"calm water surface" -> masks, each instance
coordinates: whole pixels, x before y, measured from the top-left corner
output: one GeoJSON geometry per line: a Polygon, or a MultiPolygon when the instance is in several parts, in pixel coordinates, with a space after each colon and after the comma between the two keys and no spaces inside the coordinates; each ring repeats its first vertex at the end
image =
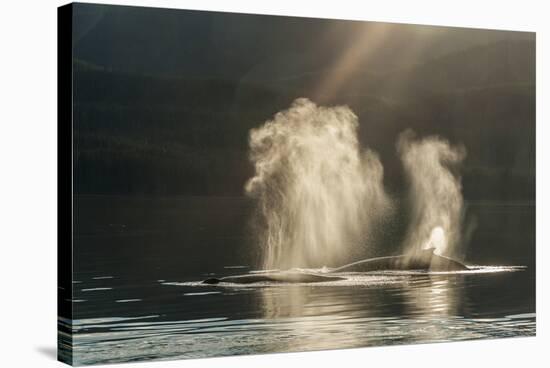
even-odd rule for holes
{"type": "Polygon", "coordinates": [[[254,270],[258,256],[247,230],[246,222],[251,210],[251,203],[241,198],[132,199],[97,197],[79,197],[76,225],[75,276],[73,283],[75,321],[59,320],[65,331],[73,329],[74,362],[79,365],[161,359],[193,358],[241,354],[300,351],[414,343],[436,342],[535,335],[534,203],[469,203],[468,214],[477,224],[465,255],[466,263],[480,265],[474,271],[442,274],[415,272],[399,272],[342,274],[347,280],[319,284],[269,285],[202,285],[197,282],[207,277],[246,273],[254,270]]]}

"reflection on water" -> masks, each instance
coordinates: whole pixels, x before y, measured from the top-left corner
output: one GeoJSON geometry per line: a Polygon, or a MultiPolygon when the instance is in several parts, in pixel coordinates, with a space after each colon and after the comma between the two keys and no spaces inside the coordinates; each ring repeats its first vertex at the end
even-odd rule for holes
{"type": "Polygon", "coordinates": [[[463,288],[461,279],[454,281],[445,278],[432,276],[428,276],[423,279],[417,281],[413,284],[408,284],[403,293],[404,298],[408,300],[405,304],[407,307],[406,314],[435,318],[439,317],[456,315],[459,310],[459,304],[462,299],[461,293],[463,288]],[[456,285],[451,285],[452,281],[456,285]]]}
{"type": "MultiPolygon", "coordinates": [[[[191,358],[239,354],[313,350],[413,343],[453,341],[487,338],[535,335],[534,301],[528,292],[509,291],[508,287],[533,278],[527,270],[510,269],[506,272],[462,274],[397,273],[380,275],[362,274],[349,274],[350,283],[338,281],[322,285],[308,284],[288,285],[266,284],[258,286],[226,285],[212,286],[191,282],[156,283],[160,299],[171,300],[175,303],[155,304],[158,300],[135,299],[133,312],[142,311],[142,316],[86,318],[73,321],[75,364],[89,364],[154,359],[191,358]],[[191,319],[188,310],[202,311],[191,319]],[[491,295],[492,303],[486,303],[486,292],[491,295]],[[157,314],[147,312],[157,310],[157,314]]],[[[67,320],[59,320],[64,329],[70,328],[67,320]]]]}
{"type": "Polygon", "coordinates": [[[466,261],[478,264],[515,264],[527,267],[476,266],[472,271],[444,273],[409,272],[389,272],[341,274],[346,280],[317,284],[203,285],[197,280],[252,272],[256,267],[245,235],[240,233],[249,207],[240,199],[216,199],[211,202],[195,198],[160,200],[136,200],[109,198],[87,201],[80,200],[76,239],[73,291],[74,320],[59,319],[62,356],[73,346],[75,365],[162,359],[193,358],[242,354],[297,351],[524,336],[535,336],[534,205],[470,204],[469,211],[477,216],[478,228],[472,238],[466,261]],[[113,231],[109,224],[126,224],[122,230],[113,231]]]}

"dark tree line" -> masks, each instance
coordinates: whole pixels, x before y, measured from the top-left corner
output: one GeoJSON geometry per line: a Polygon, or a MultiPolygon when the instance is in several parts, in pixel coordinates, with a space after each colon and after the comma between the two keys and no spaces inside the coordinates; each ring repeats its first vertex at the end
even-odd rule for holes
{"type": "MultiPolygon", "coordinates": [[[[244,182],[254,173],[248,158],[248,132],[288,106],[297,97],[315,96],[316,79],[323,75],[305,76],[301,80],[275,84],[253,84],[231,79],[167,77],[126,73],[104,69],[75,59],[74,68],[75,94],[74,116],[75,128],[75,191],[79,194],[208,195],[242,195],[244,182]]],[[[465,197],[469,199],[535,199],[535,98],[533,46],[529,41],[514,46],[521,52],[508,53],[509,43],[502,43],[434,60],[412,69],[386,75],[368,75],[337,95],[320,97],[320,104],[348,104],[360,119],[360,143],[375,150],[380,154],[385,171],[385,185],[394,193],[400,194],[405,186],[401,166],[395,151],[395,141],[401,131],[412,127],[419,135],[438,134],[456,143],[463,143],[469,152],[462,170],[465,197]]]]}

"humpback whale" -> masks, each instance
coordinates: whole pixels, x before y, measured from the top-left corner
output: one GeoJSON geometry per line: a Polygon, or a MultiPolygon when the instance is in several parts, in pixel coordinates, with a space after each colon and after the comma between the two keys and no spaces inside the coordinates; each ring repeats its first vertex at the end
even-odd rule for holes
{"type": "Polygon", "coordinates": [[[363,260],[356,262],[331,270],[331,272],[362,272],[392,270],[414,270],[437,271],[453,271],[468,270],[469,268],[463,264],[457,261],[447,257],[434,254],[434,248],[425,249],[406,255],[380,257],[363,260]]]}
{"type": "Polygon", "coordinates": [[[216,278],[207,279],[202,282],[205,284],[216,284],[223,282],[242,284],[248,284],[260,282],[298,283],[311,283],[344,280],[345,278],[334,276],[328,276],[312,273],[307,273],[288,271],[283,272],[276,272],[256,274],[249,274],[216,278]]]}
{"type": "Polygon", "coordinates": [[[351,263],[331,270],[324,274],[297,272],[293,271],[275,272],[269,272],[257,274],[249,274],[230,276],[219,278],[210,278],[203,281],[204,284],[217,284],[221,282],[244,284],[248,284],[260,282],[299,283],[311,283],[344,280],[345,278],[330,274],[335,274],[345,272],[364,272],[379,271],[398,270],[445,271],[460,271],[469,269],[466,265],[447,257],[434,254],[434,249],[431,248],[418,251],[410,254],[372,258],[351,263]]]}

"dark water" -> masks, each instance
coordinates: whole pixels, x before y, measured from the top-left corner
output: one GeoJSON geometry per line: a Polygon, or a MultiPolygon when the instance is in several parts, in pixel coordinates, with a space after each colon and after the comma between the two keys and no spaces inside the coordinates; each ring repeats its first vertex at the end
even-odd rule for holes
{"type": "Polygon", "coordinates": [[[273,285],[265,284],[254,286],[230,285],[204,286],[195,282],[208,277],[252,272],[260,259],[246,225],[253,205],[244,198],[193,198],[137,199],[109,197],[76,197],[76,236],[75,240],[73,348],[75,364],[113,363],[141,360],[191,358],[227,355],[311,350],[523,336],[535,336],[535,203],[468,203],[468,216],[476,225],[465,251],[465,263],[481,266],[472,271],[445,274],[415,273],[344,274],[346,280],[321,284],[273,285]]]}

